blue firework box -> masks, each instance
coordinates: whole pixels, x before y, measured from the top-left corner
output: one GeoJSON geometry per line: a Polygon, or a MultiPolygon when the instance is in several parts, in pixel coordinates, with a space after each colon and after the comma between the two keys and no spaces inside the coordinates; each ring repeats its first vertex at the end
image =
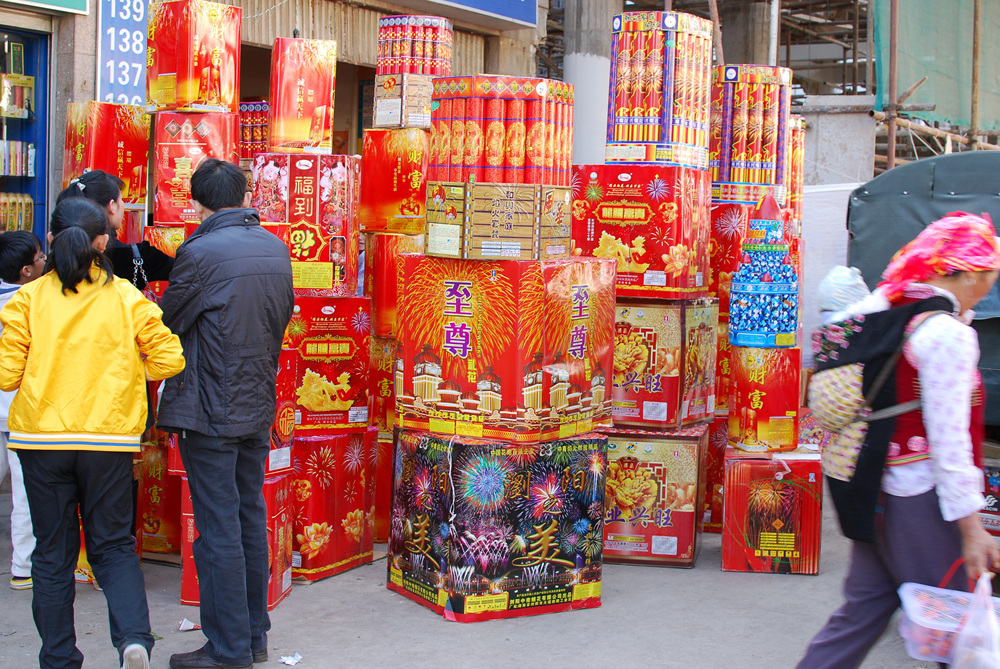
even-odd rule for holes
{"type": "Polygon", "coordinates": [[[601,603],[603,532],[607,438],[595,433],[542,444],[520,444],[399,430],[395,445],[387,588],[425,606],[454,622],[471,622],[599,607],[601,603]]]}

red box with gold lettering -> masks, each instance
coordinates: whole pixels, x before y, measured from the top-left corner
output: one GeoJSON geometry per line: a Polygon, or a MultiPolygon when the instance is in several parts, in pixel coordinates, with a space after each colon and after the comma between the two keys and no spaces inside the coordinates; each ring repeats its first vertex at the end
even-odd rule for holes
{"type": "Polygon", "coordinates": [[[176,553],[180,551],[182,528],[180,524],[180,508],[181,496],[180,481],[178,477],[168,475],[168,434],[156,431],[157,440],[144,442],[138,463],[139,477],[138,502],[137,511],[142,530],[141,539],[143,552],[160,553],[176,553]]]}
{"type": "Polygon", "coordinates": [[[91,101],[82,103],[68,103],[67,108],[66,131],[63,159],[63,188],[69,187],[71,179],[79,177],[86,171],[100,169],[121,179],[124,183],[121,194],[126,204],[145,204],[148,175],[148,159],[150,128],[150,117],[141,106],[113,104],[91,101]]]}
{"type": "Polygon", "coordinates": [[[798,425],[801,394],[800,379],[802,364],[802,352],[800,348],[751,348],[732,346],[731,351],[732,372],[729,411],[729,443],[745,451],[758,452],[795,450],[798,445],[798,425]]]}
{"type": "Polygon", "coordinates": [[[390,233],[366,233],[364,285],[364,294],[373,300],[373,334],[380,337],[394,337],[397,332],[397,300],[396,275],[400,253],[423,253],[425,236],[390,233]]]}
{"type": "Polygon", "coordinates": [[[276,409],[275,418],[271,431],[271,449],[267,463],[267,474],[271,476],[286,473],[292,470],[291,447],[295,432],[295,389],[297,365],[297,354],[295,350],[283,348],[280,354],[276,382],[276,409]]]}
{"type": "Polygon", "coordinates": [[[336,41],[314,39],[275,38],[272,52],[268,128],[268,150],[273,152],[300,153],[331,153],[336,69],[336,41]]]}
{"type": "Polygon", "coordinates": [[[190,203],[190,177],[205,158],[216,158],[238,164],[239,160],[237,151],[238,133],[238,114],[207,114],[163,112],[155,115],[154,126],[154,173],[156,184],[154,211],[154,222],[158,225],[195,226],[200,223],[190,203]]]}
{"type": "Polygon", "coordinates": [[[725,471],[724,466],[725,453],[728,447],[728,418],[724,416],[717,417],[710,425],[705,469],[706,489],[704,505],[704,531],[711,533],[721,533],[723,520],[723,497],[725,471]]]}
{"type": "Polygon", "coordinates": [[[397,232],[413,234],[425,232],[425,208],[430,140],[430,131],[416,128],[396,130],[365,130],[362,153],[361,202],[361,227],[367,232],[397,232]]]}

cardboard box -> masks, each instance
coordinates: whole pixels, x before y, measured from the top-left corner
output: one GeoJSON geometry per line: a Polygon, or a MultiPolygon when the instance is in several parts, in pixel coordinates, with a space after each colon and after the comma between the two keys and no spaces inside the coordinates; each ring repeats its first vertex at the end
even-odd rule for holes
{"type": "Polygon", "coordinates": [[[433,89],[433,75],[401,73],[399,74],[377,74],[375,82],[374,118],[373,128],[431,128],[431,100],[433,89]]]}
{"type": "Polygon", "coordinates": [[[801,449],[787,453],[746,454],[731,448],[726,451],[724,517],[722,544],[722,570],[729,571],[805,574],[818,574],[822,528],[822,476],[819,453],[814,450],[801,449]]]}
{"type": "Polygon", "coordinates": [[[731,445],[746,451],[757,452],[794,450],[798,443],[798,419],[802,357],[801,348],[746,348],[733,346],[731,355],[732,377],[729,413],[729,437],[731,445]]]}
{"type": "Polygon", "coordinates": [[[593,433],[544,445],[524,445],[462,437],[453,438],[402,431],[395,454],[397,465],[386,587],[443,615],[448,620],[464,622],[600,607],[605,478],[607,438],[593,433]]]}
{"type": "Polygon", "coordinates": [[[721,534],[723,525],[724,482],[725,478],[725,452],[729,446],[728,439],[728,417],[716,417],[709,427],[708,446],[705,469],[706,488],[704,506],[704,532],[721,534]]]}
{"type": "Polygon", "coordinates": [[[149,162],[150,117],[140,105],[119,105],[92,101],[83,103],[69,103],[67,107],[66,130],[63,158],[63,188],[68,187],[72,179],[79,177],[87,171],[99,169],[119,178],[126,184],[121,188],[124,203],[145,205],[149,162]]]}
{"type": "Polygon", "coordinates": [[[297,153],[332,153],[332,131],[333,127],[336,67],[336,41],[279,37],[275,39],[272,52],[268,128],[268,150],[272,152],[297,153]]]}
{"type": "Polygon", "coordinates": [[[455,260],[403,254],[399,276],[399,330],[397,354],[396,421],[401,428],[530,443],[581,434],[609,421],[612,410],[606,375],[612,364],[614,262],[587,258],[544,262],[455,260]]]}
{"type": "Polygon", "coordinates": [[[360,213],[362,229],[367,232],[394,232],[416,234],[425,232],[425,212],[430,144],[430,131],[412,128],[403,130],[366,130],[363,138],[360,213]]]}
{"type": "Polygon", "coordinates": [[[660,432],[614,429],[608,431],[608,463],[604,527],[604,561],[687,567],[694,567],[702,531],[705,494],[705,464],[708,445],[708,426],[703,425],[672,432],[660,432]]]}
{"type": "Polygon", "coordinates": [[[370,387],[371,408],[369,413],[372,425],[379,429],[379,438],[383,440],[391,440],[393,430],[395,426],[395,380],[394,380],[397,344],[395,339],[380,337],[371,337],[370,387]]]}
{"type": "MultiPolygon", "coordinates": [[[[190,177],[205,158],[216,158],[238,164],[237,142],[238,138],[238,116],[234,114],[204,114],[164,112],[154,115],[154,176],[156,183],[154,210],[154,223],[158,225],[191,226],[191,231],[200,223],[190,203],[190,177]]],[[[184,3],[169,1],[168,5],[184,3]]]]}
{"type": "Polygon", "coordinates": [[[296,350],[284,348],[280,351],[276,381],[276,406],[275,417],[271,430],[271,448],[266,466],[267,476],[273,476],[290,472],[292,468],[291,448],[295,433],[295,423],[297,368],[298,358],[296,350]]]}
{"type": "Polygon", "coordinates": [[[568,258],[571,254],[570,223],[570,193],[569,188],[528,184],[469,184],[432,182],[428,185],[426,254],[443,257],[487,260],[506,259],[529,260],[568,258]]]}
{"type": "Polygon", "coordinates": [[[258,210],[263,225],[288,244],[293,267],[293,285],[298,296],[352,296],[357,294],[359,251],[359,209],[361,165],[358,156],[334,155],[305,155],[269,153],[256,155],[252,166],[253,194],[251,205],[258,210]]]}
{"type": "Polygon", "coordinates": [[[294,510],[294,549],[292,555],[293,577],[315,581],[372,561],[374,533],[374,504],[375,463],[378,429],[373,427],[359,434],[296,437],[294,445],[295,471],[291,485],[294,510]]]}
{"type": "Polygon", "coordinates": [[[572,215],[574,253],[615,258],[618,264],[618,297],[691,298],[709,295],[709,181],[706,171],[685,167],[662,165],[652,166],[575,165],[572,215]]]}
{"type": "Polygon", "coordinates": [[[149,3],[149,16],[147,32],[146,111],[180,111],[238,112],[242,10],[238,7],[199,0],[163,0],[149,3]]]}
{"type": "Polygon", "coordinates": [[[138,464],[138,493],[137,510],[141,531],[141,550],[146,553],[180,553],[182,530],[179,521],[180,517],[181,485],[178,477],[168,475],[168,435],[155,429],[155,439],[143,443],[138,464]]]}
{"type": "Polygon", "coordinates": [[[372,299],[373,323],[373,335],[381,337],[394,337],[397,333],[397,303],[396,274],[399,264],[399,255],[405,253],[424,253],[424,235],[410,235],[395,233],[366,233],[365,248],[364,294],[372,299]]]}

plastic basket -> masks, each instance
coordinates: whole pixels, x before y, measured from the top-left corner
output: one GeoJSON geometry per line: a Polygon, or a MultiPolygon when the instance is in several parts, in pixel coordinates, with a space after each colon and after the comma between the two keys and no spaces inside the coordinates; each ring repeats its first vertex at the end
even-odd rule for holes
{"type": "MultiPolygon", "coordinates": [[[[905,582],[898,590],[903,610],[899,625],[899,633],[904,639],[907,652],[912,658],[926,661],[952,663],[952,649],[957,633],[961,629],[973,598],[971,593],[905,582]]],[[[994,610],[1000,617],[1000,598],[993,597],[994,610]]]]}

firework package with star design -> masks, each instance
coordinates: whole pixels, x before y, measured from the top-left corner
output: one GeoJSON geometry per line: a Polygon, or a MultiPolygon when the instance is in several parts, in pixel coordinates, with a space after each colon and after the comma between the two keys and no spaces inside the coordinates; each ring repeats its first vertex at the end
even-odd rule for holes
{"type": "Polygon", "coordinates": [[[397,439],[387,581],[388,588],[435,611],[451,621],[468,622],[597,607],[601,604],[602,551],[607,437],[593,433],[543,444],[517,444],[464,437],[446,437],[403,430],[397,439]]]}
{"type": "Polygon", "coordinates": [[[798,574],[819,574],[823,487],[820,456],[817,450],[801,449],[788,453],[748,454],[729,448],[725,457],[725,489],[722,546],[722,570],[727,571],[798,574]]]}
{"type": "Polygon", "coordinates": [[[293,449],[294,471],[290,476],[293,517],[291,566],[293,576],[311,581],[322,579],[372,561],[374,544],[374,503],[375,463],[378,445],[378,428],[371,427],[360,433],[331,436],[296,437],[293,449]]]}
{"type": "Polygon", "coordinates": [[[712,50],[712,25],[710,21],[685,13],[656,11],[637,11],[614,16],[612,26],[611,63],[605,161],[609,163],[674,163],[706,169],[708,163],[710,74],[712,50]]]}
{"type": "Polygon", "coordinates": [[[396,418],[400,428],[528,443],[574,436],[610,422],[611,406],[607,375],[613,363],[614,263],[608,259],[582,258],[546,262],[458,260],[403,254],[397,278],[399,330],[397,353],[396,418]]]}
{"type": "Polygon", "coordinates": [[[365,130],[362,147],[360,215],[361,227],[366,232],[388,232],[418,234],[425,232],[425,207],[430,149],[430,134],[427,130],[413,128],[396,130],[365,130]]]}
{"type": "Polygon", "coordinates": [[[380,337],[394,337],[397,333],[397,293],[396,276],[400,253],[423,253],[425,235],[412,235],[392,233],[365,233],[365,244],[364,294],[372,299],[373,335],[380,337]]]}
{"type": "Polygon", "coordinates": [[[272,53],[268,126],[268,146],[270,152],[301,153],[332,153],[332,143],[336,66],[336,45],[335,41],[291,38],[277,38],[274,42],[272,53]]]}
{"type": "Polygon", "coordinates": [[[149,3],[146,54],[146,110],[150,112],[174,111],[238,112],[242,10],[238,7],[199,0],[165,0],[149,3]]]}
{"type": "Polygon", "coordinates": [[[123,201],[127,204],[145,205],[148,175],[150,124],[150,117],[141,106],[112,104],[93,101],[67,104],[66,134],[63,157],[63,188],[69,187],[71,179],[80,177],[84,172],[99,169],[119,178],[124,182],[121,191],[123,201]]]}
{"type": "Polygon", "coordinates": [[[574,167],[572,215],[574,254],[614,258],[618,265],[617,295],[621,297],[664,298],[694,298],[707,296],[709,289],[709,212],[710,184],[707,171],[672,165],[578,165],[574,167]]]}

